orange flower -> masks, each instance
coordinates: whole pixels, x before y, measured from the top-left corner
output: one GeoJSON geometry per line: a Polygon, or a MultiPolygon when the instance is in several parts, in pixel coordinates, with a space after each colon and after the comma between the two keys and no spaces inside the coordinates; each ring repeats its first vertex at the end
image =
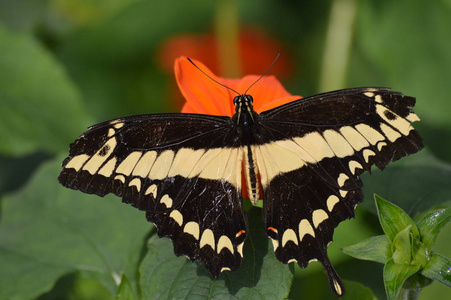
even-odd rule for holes
{"type": "MultiPolygon", "coordinates": [[[[288,77],[292,72],[292,68],[293,62],[282,43],[261,30],[246,28],[240,31],[238,39],[239,61],[243,74],[256,74],[264,72],[267,67],[260,62],[268,62],[272,61],[277,53],[283,53],[276,65],[272,68],[271,72],[279,77],[288,77]]],[[[205,63],[215,73],[220,74],[220,66],[218,44],[217,38],[214,34],[208,33],[202,34],[185,34],[172,37],[165,40],[160,47],[158,53],[158,61],[161,65],[163,70],[169,73],[172,69],[174,60],[182,55],[199,59],[205,63]]]]}
{"type": "MultiPolygon", "coordinates": [[[[184,57],[179,57],[175,63],[175,73],[178,85],[186,101],[182,109],[182,113],[191,113],[232,116],[235,110],[233,103],[233,98],[237,95],[232,91],[227,89],[210,79],[196,68],[184,57]]],[[[256,112],[259,113],[301,98],[301,96],[292,95],[286,91],[279,81],[273,76],[264,76],[247,92],[253,97],[254,101],[253,105],[256,112]]],[[[240,93],[244,93],[260,76],[256,75],[248,75],[240,79],[227,79],[216,76],[204,65],[200,62],[193,59],[193,62],[209,76],[219,82],[235,90],[240,93]]]]}

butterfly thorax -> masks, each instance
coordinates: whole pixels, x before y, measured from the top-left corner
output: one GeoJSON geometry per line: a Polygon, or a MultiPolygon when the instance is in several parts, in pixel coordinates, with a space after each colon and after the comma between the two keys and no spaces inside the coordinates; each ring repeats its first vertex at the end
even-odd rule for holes
{"type": "Polygon", "coordinates": [[[234,98],[235,112],[234,116],[232,118],[233,123],[236,124],[236,128],[239,140],[242,145],[249,145],[255,143],[255,138],[257,133],[256,129],[258,121],[258,114],[254,110],[252,104],[253,100],[252,96],[244,94],[246,95],[239,95],[234,98]]]}

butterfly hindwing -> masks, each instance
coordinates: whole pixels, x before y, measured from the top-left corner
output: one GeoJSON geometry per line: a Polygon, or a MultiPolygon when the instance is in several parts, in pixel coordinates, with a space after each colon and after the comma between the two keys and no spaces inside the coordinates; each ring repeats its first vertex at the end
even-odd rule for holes
{"type": "Polygon", "coordinates": [[[360,174],[371,169],[372,164],[382,169],[390,162],[422,149],[421,138],[410,124],[418,119],[411,109],[415,103],[414,99],[386,89],[364,88],[345,90],[322,94],[302,99],[261,114],[260,122],[265,136],[272,136],[272,141],[253,146],[262,180],[264,199],[265,224],[268,235],[273,242],[276,257],[283,263],[295,261],[302,267],[306,267],[311,260],[319,260],[327,271],[331,287],[337,295],[342,295],[344,291],[341,281],[331,265],[327,256],[327,245],[331,242],[334,229],[340,222],[354,216],[354,207],[363,200],[362,185],[360,174]]]}
{"type": "Polygon", "coordinates": [[[58,180],[66,187],[103,196],[111,192],[121,197],[124,201],[146,212],[147,219],[157,226],[159,236],[171,237],[176,255],[185,255],[191,259],[204,261],[215,278],[223,271],[236,269],[241,265],[243,243],[247,233],[247,227],[241,197],[241,148],[235,146],[230,134],[229,118],[180,114],[146,115],[118,119],[93,126],[71,145],[70,154],[63,163],[63,169],[58,180]]]}

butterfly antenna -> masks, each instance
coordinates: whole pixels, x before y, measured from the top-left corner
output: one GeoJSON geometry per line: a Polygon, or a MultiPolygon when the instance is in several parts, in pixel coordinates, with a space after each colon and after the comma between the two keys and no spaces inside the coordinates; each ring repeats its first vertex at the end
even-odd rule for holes
{"type": "Polygon", "coordinates": [[[279,52],[275,59],[269,67],[255,82],[250,85],[244,93],[245,94],[247,94],[248,90],[254,85],[262,78],[266,75],[276,62],[280,56],[280,54],[279,52]]]}
{"type": "Polygon", "coordinates": [[[189,58],[187,58],[189,62],[193,64],[196,68],[209,78],[213,81],[222,86],[234,92],[240,96],[241,96],[241,94],[235,90],[219,82],[210,76],[200,68],[189,58]]]}

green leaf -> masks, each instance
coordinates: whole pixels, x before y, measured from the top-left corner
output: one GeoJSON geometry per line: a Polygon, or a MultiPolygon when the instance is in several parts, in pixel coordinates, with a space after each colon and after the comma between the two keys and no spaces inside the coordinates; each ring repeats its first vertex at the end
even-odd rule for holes
{"type": "Polygon", "coordinates": [[[420,268],[420,266],[407,265],[403,264],[395,264],[392,258],[386,262],[384,269],[384,283],[387,296],[388,300],[394,300],[399,293],[403,284],[409,277],[417,272],[420,268]]]}
{"type": "Polygon", "coordinates": [[[244,259],[242,265],[237,271],[225,272],[216,280],[211,277],[203,263],[192,263],[184,257],[175,257],[172,250],[172,243],[167,238],[159,239],[154,235],[149,241],[148,252],[140,267],[141,278],[140,285],[144,299],[196,299],[200,298],[209,299],[217,298],[226,299],[285,299],[288,295],[293,277],[293,269],[280,263],[275,257],[270,243],[263,229],[261,214],[261,209],[255,208],[248,212],[250,234],[246,240],[244,247],[244,259]]]}
{"type": "MultiPolygon", "coordinates": [[[[366,173],[362,175],[364,185],[363,190],[366,195],[373,195],[376,191],[378,195],[382,195],[387,199],[391,199],[396,200],[396,204],[413,217],[431,209],[431,207],[438,206],[450,206],[451,184],[451,165],[443,162],[439,161],[423,149],[421,152],[403,159],[392,164],[382,172],[381,170],[374,169],[371,176],[366,173]]],[[[367,200],[358,206],[374,211],[374,205],[367,200]]]]}
{"type": "Polygon", "coordinates": [[[15,194],[2,199],[2,215],[0,225],[0,299],[21,298],[33,298],[51,289],[59,277],[65,274],[78,271],[82,276],[94,279],[104,284],[114,296],[120,281],[120,274],[125,273],[133,285],[135,282],[135,274],[146,234],[151,225],[145,221],[144,213],[124,204],[116,197],[108,197],[102,198],[67,189],[59,185],[56,178],[61,168],[59,159],[42,165],[24,189],[15,194]]]}
{"type": "Polygon", "coordinates": [[[392,253],[393,260],[395,264],[411,264],[412,258],[412,252],[411,231],[412,225],[410,225],[399,232],[395,237],[392,243],[392,249],[393,255],[392,253]]]}
{"type": "Polygon", "coordinates": [[[125,274],[122,274],[121,281],[121,282],[118,288],[116,296],[116,300],[136,300],[138,299],[135,294],[133,290],[133,288],[130,282],[125,274]]]}
{"type": "Polygon", "coordinates": [[[377,300],[377,298],[371,290],[371,289],[361,284],[362,283],[346,280],[343,281],[346,289],[346,294],[340,299],[345,300],[377,300]]]}
{"type": "Polygon", "coordinates": [[[419,239],[419,233],[417,228],[414,222],[402,209],[395,205],[383,199],[377,195],[375,195],[375,200],[379,218],[382,229],[392,243],[398,233],[406,228],[406,227],[411,226],[411,231],[414,237],[419,239]]]}
{"type": "Polygon", "coordinates": [[[433,254],[425,267],[422,271],[421,274],[431,279],[436,280],[450,287],[451,287],[451,261],[445,257],[439,254],[433,254]]]}
{"type": "Polygon", "coordinates": [[[374,261],[381,263],[385,263],[390,257],[391,253],[390,242],[386,235],[381,235],[372,237],[353,245],[342,248],[343,252],[349,255],[358,259],[374,261]]]}
{"type": "Polygon", "coordinates": [[[0,25],[0,98],[1,102],[0,119],[0,153],[6,155],[24,155],[40,150],[55,152],[62,150],[67,150],[69,142],[75,139],[89,122],[87,116],[83,111],[80,96],[75,86],[71,83],[64,70],[51,56],[48,52],[31,37],[11,32],[0,25]]]}
{"type": "Polygon", "coordinates": [[[429,251],[431,250],[436,241],[437,237],[440,232],[451,220],[451,206],[450,208],[435,210],[428,213],[423,217],[420,220],[417,224],[419,230],[421,235],[421,239],[429,251]]]}

